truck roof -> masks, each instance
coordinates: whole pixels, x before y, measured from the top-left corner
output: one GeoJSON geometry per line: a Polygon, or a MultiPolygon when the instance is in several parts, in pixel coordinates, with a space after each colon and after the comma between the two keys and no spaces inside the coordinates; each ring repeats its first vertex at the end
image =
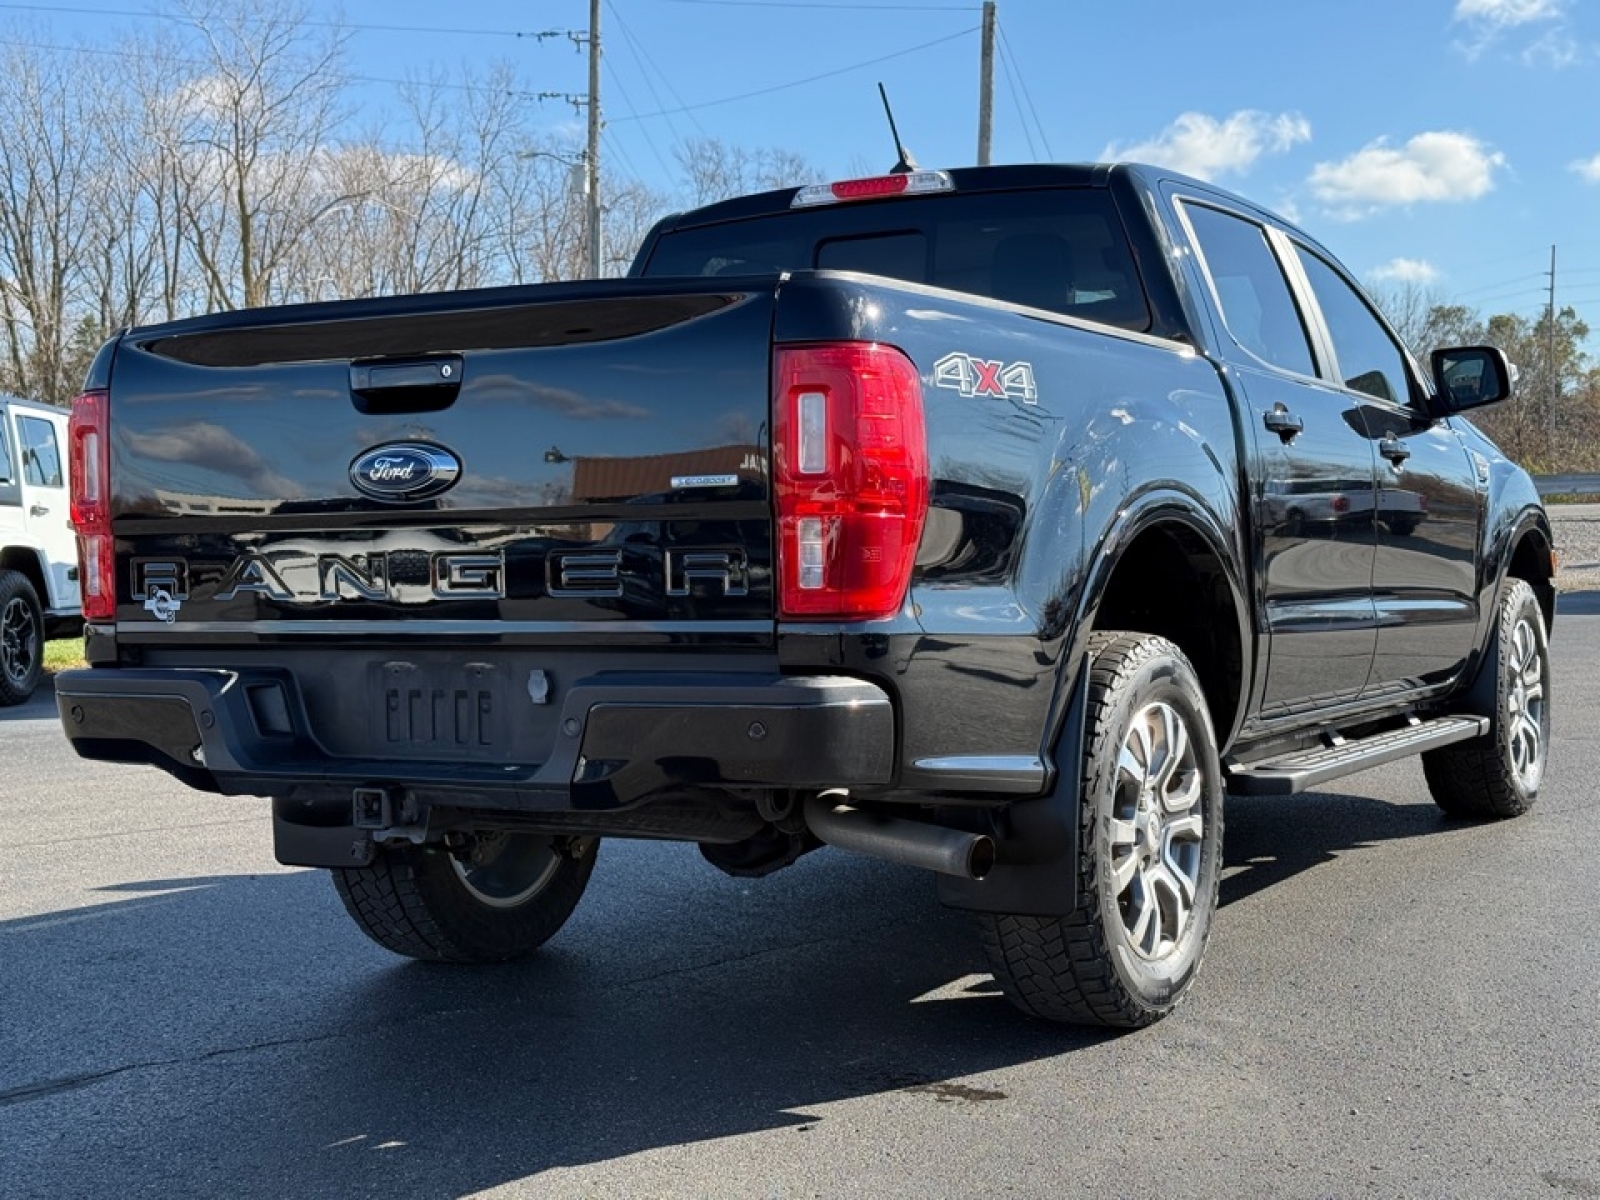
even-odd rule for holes
{"type": "MultiPolygon", "coordinates": [[[[1031,188],[1104,186],[1114,164],[1015,164],[998,166],[940,169],[954,181],[956,191],[1010,190],[1031,188]]],[[[662,232],[671,229],[772,215],[789,210],[798,187],[789,187],[732,198],[680,213],[666,219],[660,227],[662,232]]]]}

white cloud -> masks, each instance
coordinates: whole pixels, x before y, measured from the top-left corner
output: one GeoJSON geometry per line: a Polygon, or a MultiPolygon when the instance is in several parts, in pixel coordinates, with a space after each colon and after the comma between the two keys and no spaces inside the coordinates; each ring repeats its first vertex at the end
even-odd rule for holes
{"type": "Polygon", "coordinates": [[[1440,276],[1439,269],[1424,260],[1398,257],[1385,264],[1374,269],[1368,273],[1368,278],[1375,282],[1427,285],[1436,282],[1440,276]]]}
{"type": "Polygon", "coordinates": [[[1320,163],[1314,167],[1309,182],[1315,196],[1342,216],[1354,218],[1376,207],[1431,202],[1459,202],[1478,198],[1493,188],[1495,171],[1505,166],[1505,157],[1471,135],[1447,131],[1420,133],[1398,148],[1382,138],[1341,161],[1320,163]]]}
{"type": "Polygon", "coordinates": [[[1521,32],[1531,33],[1532,27],[1547,23],[1549,28],[1535,40],[1508,54],[1530,68],[1563,69],[1583,60],[1587,53],[1569,31],[1568,0],[1457,0],[1453,19],[1467,30],[1467,37],[1454,43],[1454,48],[1469,61],[1475,62],[1486,52],[1521,32]]]}
{"type": "Polygon", "coordinates": [[[1454,14],[1455,20],[1479,22],[1500,27],[1510,27],[1538,21],[1556,19],[1562,15],[1562,5],[1556,0],[1458,0],[1454,14]]]}
{"type": "Polygon", "coordinates": [[[1110,143],[1104,152],[1104,158],[1149,162],[1208,180],[1227,174],[1246,171],[1263,153],[1280,153],[1311,138],[1310,122],[1297,114],[1283,113],[1274,115],[1254,110],[1240,110],[1220,121],[1203,113],[1185,112],[1155,138],[1125,146],[1110,143]]]}
{"type": "Polygon", "coordinates": [[[1600,185],[1600,153],[1586,160],[1579,160],[1569,164],[1571,169],[1577,173],[1588,183],[1600,185]]]}
{"type": "Polygon", "coordinates": [[[1560,70],[1568,68],[1582,61],[1585,52],[1576,39],[1564,29],[1552,29],[1525,48],[1518,57],[1524,66],[1560,70]]]}

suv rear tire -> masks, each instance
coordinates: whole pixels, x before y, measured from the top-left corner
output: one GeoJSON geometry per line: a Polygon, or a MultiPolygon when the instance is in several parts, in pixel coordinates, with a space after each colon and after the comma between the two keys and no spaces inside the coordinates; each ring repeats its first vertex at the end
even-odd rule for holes
{"type": "Polygon", "coordinates": [[[11,570],[0,570],[0,706],[17,705],[27,700],[37,687],[43,672],[44,632],[42,612],[36,591],[25,575],[11,570]]]}

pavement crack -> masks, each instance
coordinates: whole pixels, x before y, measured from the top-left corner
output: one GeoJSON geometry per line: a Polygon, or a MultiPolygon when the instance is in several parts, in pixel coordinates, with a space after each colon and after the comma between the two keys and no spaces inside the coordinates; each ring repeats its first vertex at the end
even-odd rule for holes
{"type": "Polygon", "coordinates": [[[185,824],[119,829],[112,831],[36,841],[7,843],[8,850],[66,845],[104,840],[150,833],[167,833],[257,822],[261,820],[258,815],[214,821],[204,821],[185,824]]]}
{"type": "Polygon", "coordinates": [[[196,1065],[237,1055],[290,1046],[309,1045],[348,1037],[348,1031],[343,1030],[324,1034],[264,1040],[243,1045],[222,1047],[196,1055],[128,1063],[100,1071],[40,1081],[0,1092],[0,1108],[83,1088],[129,1073],[196,1065]]]}

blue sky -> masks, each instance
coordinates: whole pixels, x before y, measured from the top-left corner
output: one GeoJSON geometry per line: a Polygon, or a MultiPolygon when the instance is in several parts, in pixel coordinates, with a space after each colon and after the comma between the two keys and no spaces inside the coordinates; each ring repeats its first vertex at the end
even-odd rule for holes
{"type": "MultiPolygon", "coordinates": [[[[1600,7],[1596,0],[1215,0],[1205,5],[1169,0],[999,0],[1000,48],[995,101],[994,161],[1082,161],[1114,156],[1164,162],[1214,180],[1296,219],[1367,280],[1413,280],[1487,312],[1537,312],[1545,303],[1551,244],[1557,245],[1557,297],[1600,326],[1600,7]]],[[[604,163],[666,189],[674,145],[695,136],[798,152],[831,177],[894,159],[874,84],[887,84],[904,139],[924,166],[965,165],[975,159],[980,4],[961,0],[606,0],[602,13],[604,163]]],[[[587,26],[588,0],[345,0],[352,72],[383,77],[507,58],[533,91],[583,92],[586,63],[569,42],[512,35],[587,26]]],[[[122,24],[104,13],[163,10],[157,0],[65,0],[57,5],[0,5],[18,16],[43,16],[65,34],[92,39],[122,24]]],[[[573,109],[553,100],[544,106],[552,128],[574,127],[573,109]]]]}

